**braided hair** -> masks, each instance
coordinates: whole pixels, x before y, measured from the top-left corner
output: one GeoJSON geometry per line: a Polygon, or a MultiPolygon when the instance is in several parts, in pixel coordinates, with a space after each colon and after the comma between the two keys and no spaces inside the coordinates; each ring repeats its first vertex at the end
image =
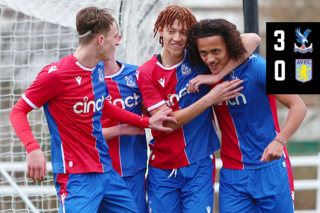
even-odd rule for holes
{"type": "MultiPolygon", "coordinates": [[[[191,26],[197,22],[195,17],[192,13],[187,7],[183,7],[178,5],[170,5],[160,12],[156,21],[154,29],[154,38],[161,27],[162,29],[166,26],[167,26],[171,27],[176,19],[179,21],[178,24],[182,23],[182,24],[186,23],[186,27],[189,29],[191,26]]],[[[163,39],[161,36],[159,39],[159,43],[162,44],[162,48],[163,46],[163,39]]]]}

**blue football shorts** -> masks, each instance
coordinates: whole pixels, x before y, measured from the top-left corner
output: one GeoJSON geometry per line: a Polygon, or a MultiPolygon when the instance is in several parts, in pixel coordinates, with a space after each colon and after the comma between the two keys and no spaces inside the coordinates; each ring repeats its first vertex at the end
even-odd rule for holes
{"type": "Polygon", "coordinates": [[[59,213],[71,213],[75,212],[79,213],[112,212],[138,212],[137,206],[133,198],[124,181],[114,169],[104,173],[94,173],[72,174],[53,174],[55,185],[60,202],[59,213]]]}
{"type": "Polygon", "coordinates": [[[141,170],[132,176],[122,177],[126,185],[131,192],[134,199],[137,205],[138,209],[140,213],[144,213],[146,210],[146,202],[145,183],[145,174],[146,170],[145,169],[141,170]]]}
{"type": "Polygon", "coordinates": [[[294,212],[294,207],[290,188],[286,162],[283,160],[266,167],[257,169],[234,170],[223,168],[220,171],[219,205],[219,213],[249,212],[252,213],[257,212],[266,213],[264,212],[273,213],[277,212],[289,213],[294,212]]]}
{"type": "Polygon", "coordinates": [[[147,182],[148,208],[148,212],[157,213],[162,213],[166,212],[175,213],[182,213],[180,212],[189,213],[205,213],[212,212],[214,200],[213,179],[213,163],[212,156],[209,156],[188,166],[171,170],[167,170],[155,168],[149,165],[149,170],[147,182]]]}

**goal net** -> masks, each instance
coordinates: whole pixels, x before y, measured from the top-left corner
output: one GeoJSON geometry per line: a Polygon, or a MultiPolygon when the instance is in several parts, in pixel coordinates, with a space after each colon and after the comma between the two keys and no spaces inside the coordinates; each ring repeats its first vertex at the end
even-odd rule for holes
{"type": "Polygon", "coordinates": [[[114,16],[118,20],[122,40],[116,52],[116,57],[119,61],[139,65],[151,58],[152,54],[161,52],[161,46],[158,42],[158,38],[153,38],[153,28],[157,15],[169,4],[169,0],[85,0],[81,1],[59,0],[0,0],[0,134],[0,212],[58,212],[59,204],[54,186],[51,168],[50,136],[45,116],[42,109],[32,111],[27,116],[33,133],[45,155],[48,164],[48,172],[43,183],[36,183],[26,177],[26,150],[15,133],[9,120],[10,111],[26,89],[35,79],[37,75],[44,66],[63,57],[68,55],[76,50],[78,43],[78,35],[75,28],[75,15],[81,9],[88,6],[95,6],[114,10],[114,16]]]}

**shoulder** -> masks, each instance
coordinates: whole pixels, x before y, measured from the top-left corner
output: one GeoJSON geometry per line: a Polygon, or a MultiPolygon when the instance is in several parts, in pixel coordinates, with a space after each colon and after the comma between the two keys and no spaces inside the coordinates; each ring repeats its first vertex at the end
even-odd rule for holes
{"type": "Polygon", "coordinates": [[[43,70],[48,72],[48,74],[58,76],[73,69],[77,61],[76,62],[75,58],[71,55],[64,57],[61,59],[46,66],[43,70]]]}
{"type": "Polygon", "coordinates": [[[248,58],[248,62],[251,67],[256,67],[265,66],[266,64],[266,59],[264,58],[260,55],[256,53],[254,53],[248,58]]]}
{"type": "Polygon", "coordinates": [[[64,70],[63,67],[61,67],[59,63],[56,63],[54,62],[44,67],[41,71],[37,77],[47,81],[52,81],[50,82],[56,81],[60,79],[61,79],[61,74],[64,70]]]}
{"type": "Polygon", "coordinates": [[[134,75],[135,75],[136,71],[138,68],[138,66],[136,65],[129,64],[121,62],[119,62],[124,68],[123,67],[123,71],[125,74],[134,75]]]}
{"type": "Polygon", "coordinates": [[[156,57],[154,55],[153,57],[143,64],[137,68],[140,72],[146,73],[148,72],[152,72],[158,61],[156,57]]]}

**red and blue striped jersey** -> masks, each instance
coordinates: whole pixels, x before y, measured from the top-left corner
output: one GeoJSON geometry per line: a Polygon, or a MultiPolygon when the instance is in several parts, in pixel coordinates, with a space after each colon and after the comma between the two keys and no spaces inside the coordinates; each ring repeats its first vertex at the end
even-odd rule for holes
{"type": "MultiPolygon", "coordinates": [[[[119,173],[121,177],[132,176],[141,170],[146,168],[147,158],[147,144],[145,135],[141,135],[131,136],[123,135],[107,141],[107,143],[110,149],[109,151],[112,161],[113,168],[119,173]]],[[[142,115],[141,106],[142,96],[136,82],[135,75],[138,66],[118,62],[121,66],[120,70],[112,75],[105,76],[105,80],[108,88],[109,94],[107,101],[119,107],[139,115],[142,115]]],[[[118,121],[111,120],[104,116],[102,116],[101,120],[103,128],[115,126],[120,124],[118,121]]],[[[108,113],[103,110],[103,114],[108,113]]]]}
{"type": "MultiPolygon", "coordinates": [[[[220,148],[220,144],[214,126],[212,119],[212,108],[210,107],[190,122],[177,129],[173,132],[169,134],[157,131],[152,131],[153,139],[149,145],[152,151],[149,162],[151,166],[162,169],[172,169],[186,166],[207,157],[220,148]]],[[[169,68],[164,68],[155,56],[138,68],[136,75],[137,82],[141,92],[148,111],[151,111],[165,104],[174,111],[178,111],[191,105],[208,93],[210,89],[208,85],[200,85],[200,93],[190,93],[187,88],[190,80],[197,76],[198,72],[201,74],[209,72],[206,66],[199,67],[198,70],[191,66],[189,60],[187,51],[183,60],[177,64],[169,68]]]]}
{"type": "Polygon", "coordinates": [[[214,105],[214,108],[221,131],[221,137],[222,141],[221,150],[221,157],[224,168],[233,169],[252,169],[261,168],[280,161],[278,160],[267,162],[260,162],[260,160],[265,148],[273,141],[279,131],[279,126],[277,118],[277,109],[275,97],[271,95],[269,97],[266,93],[266,62],[264,58],[259,55],[254,53],[250,57],[247,64],[243,64],[226,76],[223,80],[232,80],[237,78],[243,80],[243,85],[244,89],[240,91],[240,95],[223,103],[214,105]]]}
{"type": "Polygon", "coordinates": [[[112,169],[111,159],[108,153],[109,149],[102,134],[102,128],[100,119],[102,115],[102,110],[104,102],[108,95],[108,91],[106,85],[103,72],[103,67],[98,65],[93,68],[88,68],[80,64],[72,54],[63,58],[59,61],[51,64],[43,68],[31,86],[23,93],[23,98],[32,108],[37,109],[43,105],[46,116],[50,132],[53,173],[65,173],[69,174],[95,172],[102,173],[112,169]]]}

